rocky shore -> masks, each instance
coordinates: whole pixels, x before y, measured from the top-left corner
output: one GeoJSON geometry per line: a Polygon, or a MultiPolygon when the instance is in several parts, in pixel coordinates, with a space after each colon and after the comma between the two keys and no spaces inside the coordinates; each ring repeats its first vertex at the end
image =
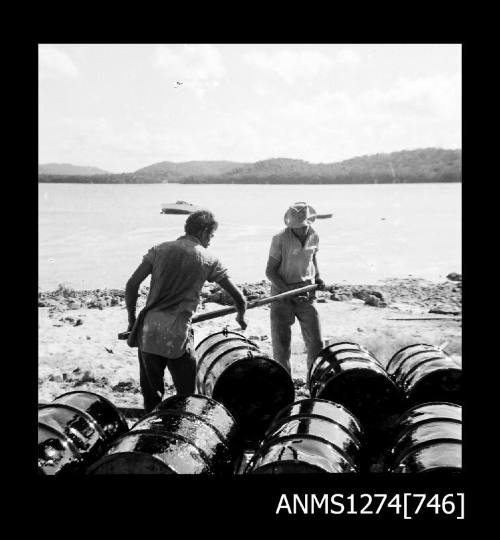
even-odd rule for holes
{"type": "MultiPolygon", "coordinates": [[[[334,284],[326,285],[325,290],[315,292],[318,303],[358,299],[371,306],[382,308],[395,304],[408,304],[428,309],[429,313],[457,315],[461,314],[462,292],[461,274],[451,273],[446,282],[434,283],[418,278],[389,279],[379,285],[354,285],[334,284]]],[[[124,290],[114,289],[74,290],[60,285],[55,291],[38,292],[38,307],[48,307],[50,312],[85,309],[104,309],[108,307],[125,305],[124,290]]],[[[230,296],[216,284],[206,284],[201,293],[201,307],[210,302],[222,305],[233,305],[230,296]]],[[[249,302],[270,296],[270,283],[265,280],[257,283],[244,283],[238,285],[249,302]]],[[[149,287],[141,287],[137,306],[144,305],[149,287]]]]}

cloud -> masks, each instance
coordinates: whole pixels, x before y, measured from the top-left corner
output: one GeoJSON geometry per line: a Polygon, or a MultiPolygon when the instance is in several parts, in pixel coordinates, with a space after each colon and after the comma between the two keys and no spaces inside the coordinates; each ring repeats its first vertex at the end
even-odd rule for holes
{"type": "Polygon", "coordinates": [[[358,64],[361,60],[360,56],[351,49],[342,49],[333,54],[327,54],[317,51],[303,51],[284,50],[273,52],[256,52],[246,53],[243,57],[246,63],[256,68],[276,73],[279,76],[288,84],[292,84],[299,80],[308,79],[328,74],[336,68],[342,66],[353,66],[358,64]]]}
{"type": "Polygon", "coordinates": [[[333,161],[358,155],[409,148],[434,146],[452,148],[461,147],[461,82],[459,76],[438,75],[429,77],[402,78],[386,88],[373,88],[355,92],[324,90],[315,95],[283,101],[277,106],[269,107],[263,117],[253,122],[256,132],[262,134],[263,146],[268,148],[266,155],[280,153],[313,161],[333,161]]]}
{"type": "Polygon", "coordinates": [[[55,47],[50,45],[39,45],[39,75],[41,79],[58,78],[65,77],[74,78],[78,77],[79,72],[71,58],[67,53],[62,52],[55,47]]]}
{"type": "Polygon", "coordinates": [[[282,105],[282,116],[294,116],[298,121],[303,120],[312,124],[336,121],[345,121],[349,123],[356,121],[405,122],[409,120],[427,121],[433,120],[460,122],[461,114],[461,82],[459,76],[440,76],[417,78],[413,79],[401,78],[388,88],[376,88],[365,90],[356,94],[352,93],[327,90],[306,99],[294,99],[282,105]]]}
{"type": "Polygon", "coordinates": [[[455,117],[461,117],[461,81],[459,75],[451,76],[438,75],[430,77],[423,77],[415,79],[401,78],[390,88],[385,90],[375,89],[368,91],[362,95],[362,101],[365,108],[376,108],[383,111],[409,115],[421,115],[455,117]]]}
{"type": "Polygon", "coordinates": [[[157,47],[153,57],[153,65],[162,71],[164,75],[173,85],[178,81],[183,83],[182,89],[193,91],[198,97],[202,97],[209,90],[218,86],[221,80],[227,72],[220,53],[216,47],[207,44],[186,45],[179,50],[166,46],[157,47]]]}

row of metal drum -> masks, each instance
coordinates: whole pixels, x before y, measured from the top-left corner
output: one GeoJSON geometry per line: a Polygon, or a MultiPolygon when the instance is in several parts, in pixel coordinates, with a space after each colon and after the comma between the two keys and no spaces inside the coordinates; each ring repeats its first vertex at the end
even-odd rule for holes
{"type": "MultiPolygon", "coordinates": [[[[248,464],[245,472],[274,474],[293,473],[347,473],[368,472],[370,461],[366,459],[366,433],[357,418],[340,404],[321,399],[303,399],[282,410],[273,421],[264,439],[248,464]]],[[[381,464],[381,471],[399,473],[426,472],[442,472],[455,473],[461,471],[461,406],[449,403],[432,402],[416,406],[404,413],[391,428],[381,464]]]]}
{"type": "MultiPolygon", "coordinates": [[[[398,351],[389,361],[386,368],[371,352],[356,343],[340,342],[324,348],[312,364],[307,377],[310,397],[330,400],[341,404],[356,415],[367,428],[379,431],[384,422],[391,421],[405,410],[418,403],[441,401],[462,404],[461,383],[461,367],[455,358],[433,345],[421,344],[412,345],[398,351]]],[[[238,333],[225,331],[212,334],[198,344],[196,351],[198,357],[197,378],[197,393],[212,397],[226,406],[236,418],[244,431],[249,447],[261,440],[272,419],[280,409],[294,401],[295,393],[292,379],[287,371],[276,361],[260,350],[257,344],[238,333]]]]}
{"type": "MultiPolygon", "coordinates": [[[[203,395],[173,396],[165,400],[128,430],[118,410],[101,396],[88,392],[73,392],[60,396],[51,404],[42,406],[39,412],[39,473],[44,474],[206,474],[212,475],[312,473],[353,473],[369,471],[369,462],[366,458],[366,433],[358,419],[342,405],[323,399],[303,399],[285,407],[275,416],[250,460],[242,468],[242,459],[245,449],[242,434],[234,417],[221,403],[203,395]]],[[[396,473],[429,472],[459,472],[461,468],[461,406],[443,402],[432,402],[415,406],[399,417],[390,430],[382,462],[383,471],[396,473]]]]}
{"type": "MultiPolygon", "coordinates": [[[[107,400],[95,398],[91,408],[89,393],[73,392],[64,395],[39,410],[42,439],[51,443],[42,444],[40,471],[48,474],[77,471],[98,472],[160,472],[168,469],[177,472],[226,474],[235,472],[235,464],[244,449],[256,450],[247,471],[287,471],[293,461],[307,469],[301,456],[311,455],[311,448],[330,448],[322,458],[321,452],[315,457],[333,472],[353,472],[367,469],[382,456],[386,456],[402,413],[411,407],[423,403],[441,402],[444,407],[458,407],[461,402],[460,378],[461,370],[454,359],[439,349],[429,345],[414,345],[396,352],[386,368],[368,351],[355,343],[337,343],[325,348],[312,365],[308,377],[311,399],[295,403],[294,383],[285,369],[242,335],[234,332],[219,332],[209,336],[197,346],[197,396],[175,396],[164,401],[150,414],[139,420],[128,433],[125,420],[115,408],[114,416],[108,411],[97,419],[92,413],[113,407],[107,400]],[[59,459],[59,465],[51,466],[46,451],[54,453],[55,439],[61,447],[63,437],[69,438],[67,445],[77,457],[59,459]],[[343,458],[335,461],[331,454],[335,447],[343,458]],[[297,455],[295,459],[274,459],[279,455],[297,455]],[[336,433],[336,440],[328,442],[327,433],[336,433]],[[287,466],[270,464],[285,461],[287,466]],[[82,425],[90,436],[82,435],[82,425]],[[105,449],[106,455],[95,462],[105,449]]],[[[436,428],[433,424],[417,431],[418,438],[436,428]]],[[[384,464],[387,470],[398,470],[398,466],[384,464]]]]}

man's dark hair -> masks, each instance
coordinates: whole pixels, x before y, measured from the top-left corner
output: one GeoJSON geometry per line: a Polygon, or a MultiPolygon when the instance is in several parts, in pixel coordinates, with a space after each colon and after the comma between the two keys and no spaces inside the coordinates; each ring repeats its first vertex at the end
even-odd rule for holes
{"type": "Polygon", "coordinates": [[[186,220],[184,229],[186,234],[198,237],[205,230],[212,232],[216,230],[218,226],[218,222],[216,221],[213,213],[207,210],[200,210],[192,213],[186,220]]]}

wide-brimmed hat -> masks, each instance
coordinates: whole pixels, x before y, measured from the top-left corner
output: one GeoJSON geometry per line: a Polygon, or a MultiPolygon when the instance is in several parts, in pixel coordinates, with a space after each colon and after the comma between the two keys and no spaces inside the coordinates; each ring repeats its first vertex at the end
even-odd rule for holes
{"type": "Polygon", "coordinates": [[[317,213],[313,207],[304,202],[297,202],[290,206],[287,210],[284,216],[284,221],[288,228],[298,228],[310,225],[311,223],[315,221],[317,213]]]}

